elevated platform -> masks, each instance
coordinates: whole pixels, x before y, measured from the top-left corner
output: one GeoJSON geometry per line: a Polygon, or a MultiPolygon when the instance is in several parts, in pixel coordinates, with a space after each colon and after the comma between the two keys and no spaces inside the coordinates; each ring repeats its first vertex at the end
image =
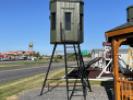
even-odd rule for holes
{"type": "MultiPolygon", "coordinates": [[[[87,71],[89,79],[97,79],[97,77],[101,72],[102,70],[98,68],[93,68],[91,67],[87,69],[87,71]]],[[[74,71],[70,72],[68,76],[70,77],[68,78],[74,78],[78,77],[79,73],[78,75],[79,71],[80,70],[72,70],[74,71]]],[[[112,73],[103,73],[102,77],[99,79],[113,79],[113,77],[112,73]]]]}

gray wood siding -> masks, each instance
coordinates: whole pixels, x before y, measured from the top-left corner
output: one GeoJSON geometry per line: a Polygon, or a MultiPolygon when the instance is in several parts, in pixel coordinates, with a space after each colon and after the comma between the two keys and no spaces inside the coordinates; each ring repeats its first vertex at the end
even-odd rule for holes
{"type": "MultiPolygon", "coordinates": [[[[51,10],[51,12],[55,12],[56,14],[56,30],[51,30],[50,33],[51,36],[50,37],[51,43],[65,43],[63,42],[70,43],[82,43],[83,41],[83,33],[81,33],[80,28],[80,14],[83,14],[83,4],[80,2],[78,2],[83,0],[71,0],[74,1],[79,1],[77,2],[62,2],[63,0],[60,1],[58,0],[55,2],[51,2],[50,12],[51,10]],[[72,13],[71,17],[72,15],[71,20],[71,31],[65,30],[64,14],[66,12],[70,12],[72,13]],[[61,28],[62,30],[62,40],[64,41],[61,41],[61,28]],[[62,24],[62,29],[61,26],[61,22],[62,24]]],[[[83,28],[85,27],[83,26],[82,26],[83,28]]]]}

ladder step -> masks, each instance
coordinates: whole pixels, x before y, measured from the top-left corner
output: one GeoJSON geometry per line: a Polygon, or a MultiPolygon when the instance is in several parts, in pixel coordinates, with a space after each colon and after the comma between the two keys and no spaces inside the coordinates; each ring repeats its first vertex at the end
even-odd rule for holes
{"type": "Polygon", "coordinates": [[[56,79],[46,79],[49,80],[61,80],[63,78],[58,78],[56,79]]]}
{"type": "MultiPolygon", "coordinates": [[[[69,83],[74,83],[76,80],[73,80],[69,78],[69,80],[68,78],[69,83]]],[[[80,77],[79,80],[78,78],[76,83],[82,83],[80,77]]]]}
{"type": "MultiPolygon", "coordinates": [[[[75,89],[74,91],[76,92],[77,91],[82,91],[82,89],[75,89]]],[[[73,89],[69,89],[71,90],[67,90],[69,91],[73,91],[73,89]]]]}
{"type": "Polygon", "coordinates": [[[79,67],[66,67],[69,68],[81,68],[79,67]]]}
{"type": "Polygon", "coordinates": [[[84,96],[82,95],[72,95],[75,96],[84,96]]]}

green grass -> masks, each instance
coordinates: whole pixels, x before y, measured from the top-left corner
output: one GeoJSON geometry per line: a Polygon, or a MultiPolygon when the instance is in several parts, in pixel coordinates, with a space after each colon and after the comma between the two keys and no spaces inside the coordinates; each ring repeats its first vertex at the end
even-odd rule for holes
{"type": "Polygon", "coordinates": [[[5,63],[7,62],[1,62],[0,65],[0,70],[14,69],[19,68],[26,68],[31,67],[40,66],[44,64],[47,64],[45,63],[49,61],[46,60],[40,60],[36,61],[21,61],[9,62],[5,63]]]}
{"type": "MultiPolygon", "coordinates": [[[[38,74],[40,75],[37,75],[30,77],[19,80],[17,80],[13,82],[9,82],[5,84],[0,84],[0,100],[6,100],[6,98],[10,96],[15,95],[25,90],[34,88],[41,87],[44,77],[44,75],[42,74],[38,74]]],[[[48,76],[51,78],[56,78],[64,75],[64,69],[61,69],[55,72],[52,72],[52,74],[48,76]]],[[[55,81],[49,81],[50,84],[55,83],[55,81]]]]}
{"type": "Polygon", "coordinates": [[[2,83],[0,86],[0,100],[6,100],[6,97],[16,94],[26,89],[29,89],[34,87],[39,86],[42,80],[42,76],[44,75],[39,74],[41,75],[32,76],[34,77],[27,78],[20,80],[19,80],[12,82],[7,83],[3,85],[2,83]]]}

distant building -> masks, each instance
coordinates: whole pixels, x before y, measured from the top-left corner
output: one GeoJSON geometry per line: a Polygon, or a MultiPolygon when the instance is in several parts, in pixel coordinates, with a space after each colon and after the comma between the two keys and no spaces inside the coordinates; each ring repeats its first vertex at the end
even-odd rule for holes
{"type": "MultiPolygon", "coordinates": [[[[109,61],[109,59],[111,59],[111,56],[112,55],[111,52],[110,53],[107,52],[105,53],[106,50],[105,49],[93,49],[93,50],[91,50],[91,56],[93,60],[94,58],[96,58],[96,57],[102,57],[103,59],[101,59],[100,61],[94,64],[94,67],[100,67],[100,68],[104,68],[106,66],[106,61],[109,61]],[[108,56],[110,56],[108,57],[108,56]],[[110,57],[110,58],[109,58],[110,57]]],[[[127,62],[127,57],[128,57],[128,49],[121,49],[119,50],[119,55],[118,56],[120,56],[124,61],[127,62]]]]}
{"type": "Polygon", "coordinates": [[[9,60],[7,61],[14,60],[31,60],[34,54],[35,56],[36,52],[34,51],[26,51],[18,50],[20,51],[15,51],[1,52],[0,55],[0,60],[2,61],[6,61],[9,60]]]}
{"type": "Polygon", "coordinates": [[[103,60],[104,54],[104,49],[94,49],[92,50],[91,51],[91,58],[93,59],[97,57],[102,57],[102,59],[97,62],[93,65],[93,67],[97,67],[102,68],[105,66],[105,62],[103,61],[104,59],[103,60]]]}

